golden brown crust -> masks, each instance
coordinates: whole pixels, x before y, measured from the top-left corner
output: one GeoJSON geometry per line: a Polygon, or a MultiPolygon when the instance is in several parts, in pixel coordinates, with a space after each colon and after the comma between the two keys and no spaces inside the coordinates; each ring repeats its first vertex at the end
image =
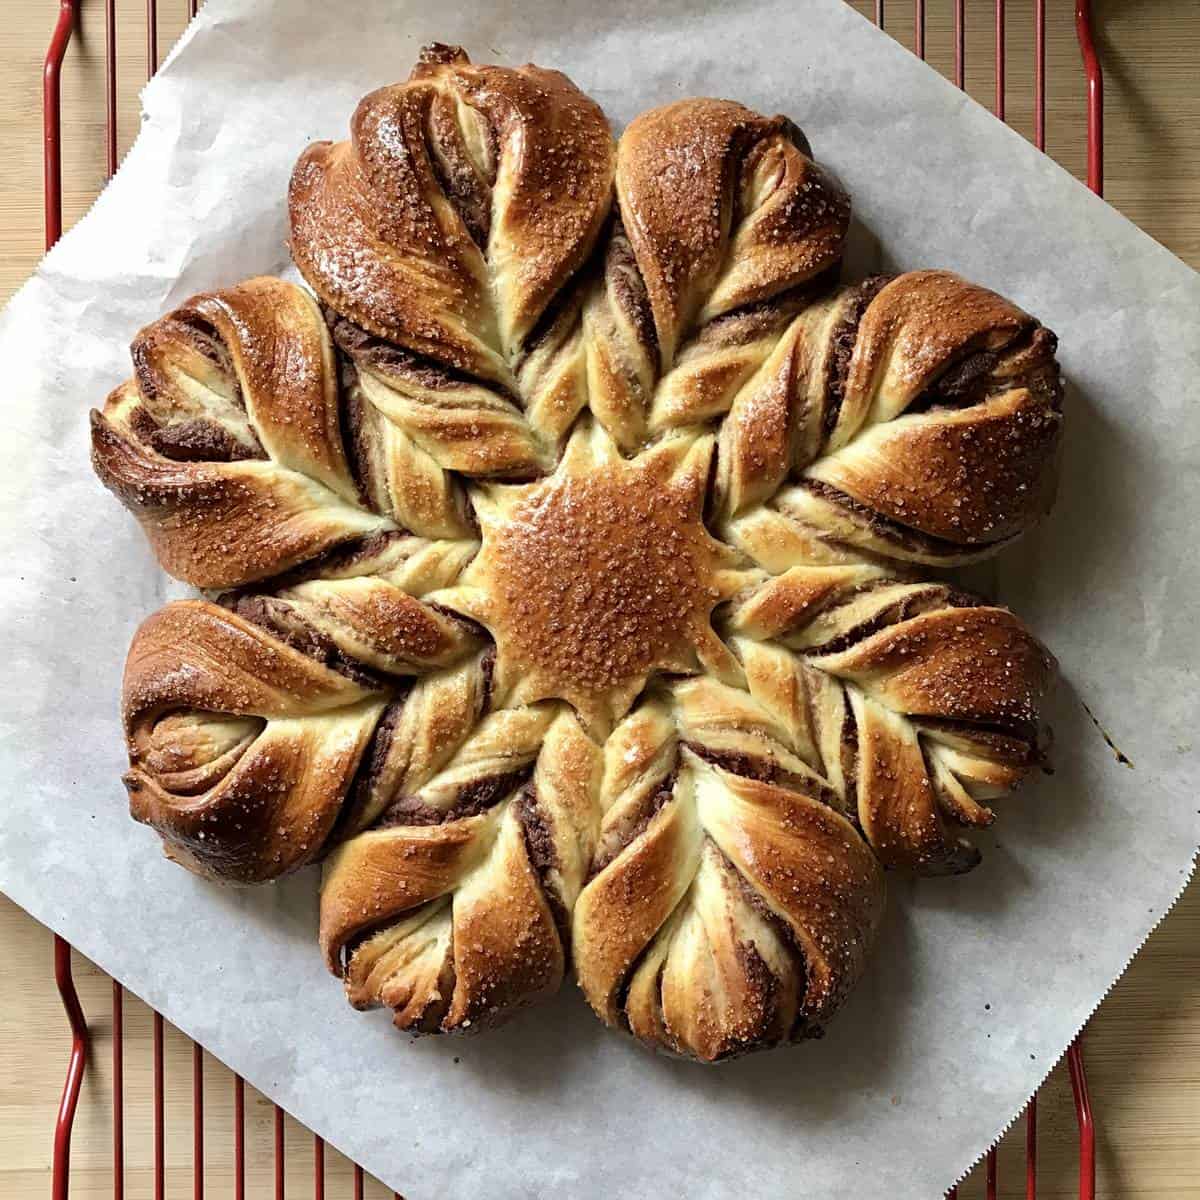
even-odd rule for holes
{"type": "Polygon", "coordinates": [[[246,883],[274,878],[319,856],[335,823],[362,753],[385,705],[383,697],[276,640],[251,623],[206,601],[183,601],[167,606],[142,624],[130,649],[123,687],[123,716],[131,764],[125,779],[133,816],[159,830],[170,856],[202,874],[246,883]]]}
{"type": "Polygon", "coordinates": [[[961,827],[990,825],[993,815],[984,802],[1020,784],[1041,762],[1039,711],[1053,680],[1054,660],[1011,613],[940,585],[911,583],[861,563],[858,567],[794,568],[747,595],[729,611],[725,628],[744,668],[750,695],[712,682],[677,686],[682,736],[747,776],[779,781],[810,769],[829,782],[840,808],[854,818],[884,865],[931,873],[970,869],[979,855],[957,832],[961,827]]]}
{"type": "Polygon", "coordinates": [[[419,449],[442,471],[454,471],[478,477],[526,477],[540,473],[551,460],[550,447],[508,394],[469,377],[450,372],[390,346],[379,344],[342,322],[338,324],[339,344],[357,369],[357,391],[366,411],[373,411],[375,426],[386,425],[419,449]]]}
{"type": "Polygon", "coordinates": [[[279,589],[275,594],[244,593],[230,600],[231,606],[285,640],[317,643],[326,654],[332,652],[369,670],[386,676],[405,676],[451,666],[482,647],[484,641],[476,628],[453,615],[423,602],[383,577],[361,576],[345,580],[312,580],[279,589]]]}
{"type": "Polygon", "coordinates": [[[614,150],[604,113],[560,73],[529,66],[515,69],[472,65],[457,48],[433,48],[409,82],[381,89],[362,100],[351,124],[351,142],[310,146],[297,164],[290,191],[293,256],[305,277],[325,302],[367,330],[445,365],[506,386],[510,378],[507,365],[557,292],[588,256],[610,207],[614,150]],[[487,239],[479,245],[455,204],[454,178],[465,173],[491,188],[487,239]],[[451,196],[445,194],[438,166],[451,182],[451,196]]]}
{"type": "Polygon", "coordinates": [[[689,326],[771,297],[810,280],[838,263],[849,218],[849,199],[801,150],[801,137],[785,118],[764,118],[731,101],[683,100],[640,115],[625,131],[618,148],[616,180],[621,215],[650,298],[662,367],[669,367],[689,326]]]}
{"type": "MultiPolygon", "coordinates": [[[[229,353],[248,418],[264,450],[273,461],[317,481],[352,504],[358,493],[346,460],[339,427],[338,390],[332,343],[315,301],[305,291],[272,278],[259,277],[228,290],[195,297],[174,313],[174,321],[206,323],[229,353]]],[[[153,325],[139,337],[153,340],[157,328],[153,325]]],[[[141,347],[136,339],[132,350],[136,363],[141,347]]]]}
{"type": "Polygon", "coordinates": [[[200,587],[234,587],[282,572],[344,542],[392,528],[392,522],[361,507],[342,443],[333,347],[316,304],[304,290],[276,279],[253,279],[228,290],[198,296],[140,333],[133,346],[136,377],[110,395],[103,411],[92,413],[92,461],[101,479],[137,516],[165,570],[200,587]]]}
{"type": "Polygon", "coordinates": [[[558,292],[589,256],[609,211],[615,158],[614,142],[602,110],[562,73],[527,65],[515,70],[484,65],[458,73],[464,101],[486,117],[498,151],[488,256],[496,290],[502,340],[510,355],[521,346],[558,292]]]}
{"type": "Polygon", "coordinates": [[[660,808],[651,818],[645,829],[586,885],[576,905],[573,920],[573,939],[576,976],[591,1006],[609,1024],[619,1024],[620,994],[629,973],[690,886],[703,844],[703,831],[696,819],[695,806],[674,787],[660,808]]]}
{"type": "Polygon", "coordinates": [[[694,671],[717,643],[708,620],[713,607],[741,583],[740,572],[725,570],[729,558],[702,526],[703,500],[710,469],[712,441],[681,439],[665,442],[630,464],[622,460],[602,429],[585,424],[578,429],[554,476],[540,483],[478,495],[476,508],[483,527],[483,549],[454,588],[436,595],[439,602],[483,622],[497,639],[497,690],[507,703],[528,703],[547,698],[567,699],[594,730],[604,731],[627,710],[651,673],[694,671]]]}
{"type": "Polygon", "coordinates": [[[804,1024],[820,1026],[837,1010],[861,974],[882,915],[884,896],[883,876],[869,850],[847,821],[825,804],[798,791],[716,771],[707,776],[708,790],[701,793],[700,805],[714,841],[765,900],[772,913],[784,921],[799,945],[806,972],[806,989],[800,1012],[804,1024]]]}
{"type": "Polygon", "coordinates": [[[710,1061],[813,1033],[831,1016],[862,972],[882,914],[884,881],[875,860],[851,825],[822,802],[797,791],[728,773],[686,752],[668,797],[643,831],[586,886],[575,909],[574,948],[577,978],[594,1010],[611,1025],[626,1022],[633,1033],[660,1048],[710,1061]]]}
{"type": "Polygon", "coordinates": [[[812,655],[813,666],[852,682],[894,708],[914,716],[1000,725],[1024,731],[1036,725],[1041,701],[1049,685],[1054,662],[1010,611],[981,605],[964,608],[951,606],[920,614],[874,633],[845,650],[812,655]]]}
{"type": "Polygon", "coordinates": [[[395,1010],[396,1025],[414,1032],[460,1032],[495,1024],[516,1009],[558,989],[565,959],[554,921],[525,849],[522,833],[510,804],[499,810],[447,826],[402,827],[365,834],[345,846],[330,860],[322,890],[320,940],[332,969],[341,974],[340,954],[351,934],[374,925],[381,927],[354,947],[345,971],[348,997],[359,1008],[382,1002],[395,1010]]]}
{"type": "Polygon", "coordinates": [[[687,99],[641,115],[615,146],[601,110],[557,71],[473,65],[458,47],[426,48],[408,81],[369,94],[352,117],[350,141],[308,147],[289,191],[293,257],[315,294],[266,278],[195,297],[135,339],[133,376],[92,420],[96,471],[138,517],[166,569],[201,586],[237,589],[220,602],[171,605],[138,631],[123,691],[132,813],[161,832],[167,854],[205,876],[257,882],[325,855],[320,946],[354,1006],[387,1005],[410,1032],[459,1032],[489,1026],[555,990],[570,964],[595,1011],[652,1047],[710,1062],[814,1034],[830,1019],[862,972],[881,918],[884,866],[933,873],[970,869],[979,855],[958,831],[991,823],[989,806],[1040,763],[1039,712],[1054,664],[1013,614],[917,576],[910,565],[979,559],[1022,533],[1051,503],[1062,418],[1054,336],[1012,303],[944,271],[924,271],[836,286],[850,203],[792,124],[723,100],[687,99]]]}
{"type": "Polygon", "coordinates": [[[444,203],[425,141],[435,86],[423,83],[385,87],[363,98],[351,121],[351,141],[314,143],[305,150],[293,173],[289,196],[292,255],[305,278],[324,302],[365,330],[451,367],[503,384],[507,379],[482,253],[455,211],[444,203]]]}
{"type": "Polygon", "coordinates": [[[492,1024],[559,987],[566,960],[566,915],[574,904],[594,836],[595,789],[598,783],[598,750],[569,713],[543,709],[507,710],[498,729],[482,724],[474,737],[490,749],[472,751],[468,742],[440,772],[442,778],[458,776],[460,804],[464,764],[471,763],[471,787],[490,777],[501,784],[495,798],[481,813],[456,816],[453,803],[442,810],[444,819],[423,823],[420,808],[438,798],[437,775],[422,787],[403,785],[415,803],[393,805],[378,826],[349,840],[329,861],[322,890],[320,941],[330,969],[345,976],[349,998],[359,1007],[382,1003],[394,1008],[397,1026],[415,1031],[460,1031],[492,1024]]]}
{"type": "MultiPolygon", "coordinates": [[[[1062,420],[1062,395],[1051,334],[1006,300],[946,272],[925,271],[842,291],[797,315],[779,341],[756,351],[753,372],[723,394],[728,413],[722,424],[716,501],[724,519],[734,518],[776,495],[772,509],[802,522],[823,536],[891,557],[930,562],[955,562],[985,555],[1044,515],[1053,498],[1062,420]],[[800,486],[779,489],[792,476],[800,486]]],[[[722,356],[698,356],[667,378],[653,422],[664,427],[693,419],[688,402],[696,395],[709,411],[696,382],[727,371],[722,356]]]]}

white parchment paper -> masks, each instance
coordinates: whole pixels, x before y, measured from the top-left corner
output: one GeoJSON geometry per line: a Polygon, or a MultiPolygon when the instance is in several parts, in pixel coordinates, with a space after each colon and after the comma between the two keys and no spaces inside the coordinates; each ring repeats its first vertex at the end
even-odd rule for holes
{"type": "Polygon", "coordinates": [[[0,887],[269,1095],[412,1200],[529,1196],[616,1197],[932,1196],[940,1194],[1014,1116],[1184,884],[1200,827],[1195,776],[1200,488],[1200,278],[837,0],[719,4],[538,0],[447,4],[362,0],[344,17],[320,1],[211,0],[145,95],[146,126],[117,179],[0,317],[0,346],[8,408],[0,452],[0,606],[8,673],[1,701],[0,887]],[[888,919],[870,972],[824,1041],[708,1069],[652,1056],[601,1028],[569,985],[554,1002],[481,1039],[408,1041],[381,1015],[352,1014],[314,947],[316,872],[250,892],[208,886],[162,860],[155,836],[127,820],[117,710],[120,668],[131,631],[170,591],[132,518],[95,482],[88,464],[86,412],[128,373],[127,344],[135,330],[193,292],[286,266],[284,192],[294,157],[312,137],[342,138],[355,101],[369,88],[404,77],[423,41],[461,41],[478,59],[562,67],[621,124],[643,108],[689,94],[725,95],[794,117],[855,196],[855,266],[948,266],[1013,298],[1058,331],[1071,394],[1061,498],[1052,521],[985,571],[985,579],[1032,624],[1060,658],[1064,679],[1053,708],[1056,774],[1005,802],[981,869],[964,879],[891,882],[888,919]],[[1119,764],[1082,707],[1083,700],[1134,765],[1119,764]]]}

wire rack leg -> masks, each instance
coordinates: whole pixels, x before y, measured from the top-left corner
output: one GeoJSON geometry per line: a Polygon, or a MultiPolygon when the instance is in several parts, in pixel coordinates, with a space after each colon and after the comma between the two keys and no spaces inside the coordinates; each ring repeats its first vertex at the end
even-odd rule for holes
{"type": "Polygon", "coordinates": [[[73,980],[71,968],[71,946],[63,939],[55,934],[54,943],[55,980],[72,1031],[72,1045],[55,1129],[52,1174],[52,1200],[67,1200],[69,1192],[69,1164],[72,1128],[86,1065],[89,1042],[87,1025],[73,980]]]}
{"type": "Polygon", "coordinates": [[[234,1200],[244,1200],[245,1192],[245,1154],[244,1081],[240,1075],[236,1075],[234,1086],[234,1136],[235,1152],[234,1175],[234,1200]]]}
{"type": "MultiPolygon", "coordinates": [[[[88,1029],[72,976],[71,946],[56,934],[54,940],[55,981],[72,1032],[72,1043],[64,1086],[55,1127],[51,1179],[53,1200],[67,1200],[69,1193],[69,1164],[72,1129],[87,1060],[88,1029]]],[[[60,0],[59,11],[43,65],[44,205],[45,243],[47,250],[61,237],[62,225],[61,132],[61,68],[75,23],[77,0],[60,0]]]]}
{"type": "Polygon", "coordinates": [[[76,18],[77,0],[61,0],[58,16],[44,62],[43,80],[44,170],[45,244],[48,250],[61,236],[62,219],[61,176],[61,116],[60,87],[61,69],[76,18]]]}
{"type": "Polygon", "coordinates": [[[112,988],[112,1012],[113,1024],[112,1067],[113,1126],[112,1137],[114,1200],[124,1200],[124,1119],[123,1084],[123,989],[120,983],[113,979],[112,988]]]}
{"type": "Polygon", "coordinates": [[[1076,0],[1075,12],[1077,36],[1083,59],[1088,88],[1087,97],[1087,151],[1088,155],[1087,180],[1089,188],[1099,195],[1103,195],[1103,75],[1093,36],[1093,21],[1091,0],[1076,0]]]}
{"type": "Polygon", "coordinates": [[[1037,1156],[1037,1093],[1031,1099],[1026,1111],[1026,1200],[1036,1200],[1037,1156]]]}
{"type": "Polygon", "coordinates": [[[1095,1129],[1082,1053],[1082,1033],[1068,1050],[1067,1059],[1080,1135],[1079,1164],[1079,1190],[1080,1200],[1095,1200],[1095,1129]]]}

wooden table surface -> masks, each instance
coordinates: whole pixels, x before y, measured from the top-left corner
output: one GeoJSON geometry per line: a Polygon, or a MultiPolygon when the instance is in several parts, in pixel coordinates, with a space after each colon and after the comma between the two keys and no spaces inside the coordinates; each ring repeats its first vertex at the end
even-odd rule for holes
{"type": "MultiPolygon", "coordinates": [[[[1160,926],[1088,1027],[1086,1057],[1099,1129],[1099,1196],[1200,1200],[1200,883],[1194,881],[1177,908],[1160,926]]],[[[1106,81],[1106,198],[1192,266],[1200,266],[1200,9],[1195,0],[1096,3],[1106,81]]],[[[68,1048],[66,1027],[52,979],[52,936],[15,906],[0,896],[0,944],[8,967],[0,978],[0,1198],[48,1195],[51,1136],[68,1048]]],[[[0,300],[7,299],[38,261],[42,239],[40,66],[57,6],[52,0],[5,0],[0,40],[0,300]]],[[[103,182],[103,2],[87,0],[64,73],[64,195],[67,226],[81,214],[103,182]]],[[[111,983],[77,955],[74,974],[96,1038],[76,1123],[72,1180],[75,1197],[110,1196],[111,983]]],[[[1084,89],[1069,0],[1048,0],[1048,151],[1080,177],[1084,168],[1084,89]]],[[[151,1196],[150,1014],[137,1000],[125,997],[127,1195],[151,1196]]],[[[191,1048],[169,1027],[166,1036],[167,1196],[192,1195],[191,1048]]],[[[1040,1197],[1075,1197],[1075,1119],[1065,1072],[1060,1067],[1041,1094],[1040,1197]]],[[[232,1087],[225,1067],[205,1056],[205,1170],[209,1196],[230,1197],[232,1087]]],[[[137,93],[146,67],[145,6],[140,0],[118,0],[120,145],[124,152],[136,131],[137,93]]],[[[1032,136],[1031,2],[1008,3],[1008,118],[1027,136],[1032,136]]],[[[984,104],[992,101],[992,4],[986,0],[967,0],[967,88],[984,104]]],[[[248,1196],[271,1194],[273,1107],[247,1091],[248,1196]]],[[[286,1123],[287,1195],[312,1196],[313,1138],[290,1120],[286,1123]]],[[[927,52],[934,65],[950,74],[953,59],[950,0],[928,0],[927,52]]],[[[1000,1196],[1025,1196],[1020,1124],[1000,1151],[1000,1196]]],[[[160,0],[159,43],[164,53],[183,26],[187,0],[160,0]]],[[[350,1165],[330,1149],[326,1160],[327,1195],[351,1196],[350,1165]]],[[[911,47],[913,5],[888,0],[888,28],[911,47]]],[[[959,1195],[983,1196],[982,1171],[977,1171],[959,1195]]],[[[874,1195],[866,1181],[846,1193],[874,1195]]],[[[388,1194],[368,1180],[367,1196],[388,1194]]],[[[1147,797],[1147,817],[1152,820],[1155,797],[1147,797]]]]}

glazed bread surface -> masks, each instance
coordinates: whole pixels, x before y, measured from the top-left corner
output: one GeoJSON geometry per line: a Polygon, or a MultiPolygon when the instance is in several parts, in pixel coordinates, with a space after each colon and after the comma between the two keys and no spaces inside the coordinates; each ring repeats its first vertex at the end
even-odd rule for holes
{"type": "Polygon", "coordinates": [[[1054,335],[1012,302],[943,270],[838,281],[851,203],[793,123],[725,100],[687,99],[642,114],[615,140],[600,108],[558,71],[475,65],[456,47],[430,46],[408,79],[362,100],[344,142],[311,144],[297,163],[288,194],[292,254],[308,288],[266,277],[196,296],[136,336],[132,375],[93,416],[93,461],[100,478],[137,517],[162,568],[206,595],[166,606],[135,634],[122,689],[131,811],[183,866],[213,879],[255,884],[323,860],[319,946],[355,1006],[387,1005],[410,1032],[476,1031],[552,994],[571,973],[600,1019],[656,1048],[710,1062],[820,1033],[863,973],[882,918],[885,868],[938,874],[966,872],[980,857],[963,833],[992,823],[992,804],[1041,766],[1053,660],[1015,615],[932,572],[993,555],[1045,514],[1053,498],[1063,411],[1054,335]]]}

